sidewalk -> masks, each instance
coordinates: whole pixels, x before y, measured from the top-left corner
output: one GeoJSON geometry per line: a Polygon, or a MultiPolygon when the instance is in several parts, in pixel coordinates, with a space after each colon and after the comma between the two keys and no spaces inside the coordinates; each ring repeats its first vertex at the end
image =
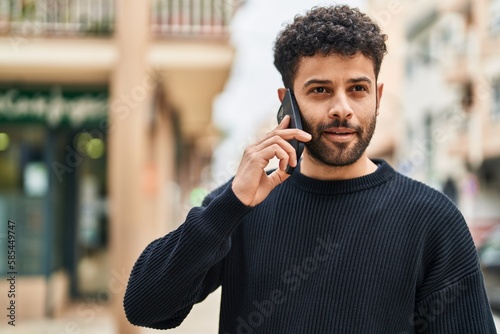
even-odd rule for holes
{"type": "MultiPolygon", "coordinates": [[[[167,331],[166,334],[217,334],[218,332],[219,313],[220,301],[220,288],[210,295],[201,303],[195,305],[188,316],[181,325],[177,328],[167,331]]],[[[145,329],[140,334],[158,334],[158,331],[145,329]]]]}
{"type": "Polygon", "coordinates": [[[111,315],[100,315],[89,321],[84,321],[87,319],[68,317],[70,318],[52,319],[36,319],[16,322],[16,326],[14,327],[3,324],[0,327],[0,333],[5,334],[77,334],[118,334],[118,333],[111,315]]]}
{"type": "MultiPolygon", "coordinates": [[[[7,325],[5,321],[0,322],[0,334],[118,334],[119,333],[111,314],[105,308],[99,309],[95,312],[88,308],[80,308],[75,304],[63,317],[56,319],[33,319],[27,320],[17,319],[15,327],[7,325]]],[[[220,300],[220,289],[208,297],[205,301],[199,304],[195,305],[187,318],[179,327],[165,332],[169,334],[218,334],[218,320],[220,300]]],[[[140,333],[144,334],[161,333],[156,330],[141,328],[140,333]]]]}

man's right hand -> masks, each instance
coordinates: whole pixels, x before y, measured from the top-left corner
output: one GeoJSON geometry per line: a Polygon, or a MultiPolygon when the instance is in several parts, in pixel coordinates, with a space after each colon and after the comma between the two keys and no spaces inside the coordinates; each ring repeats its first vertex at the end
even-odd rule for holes
{"type": "Polygon", "coordinates": [[[242,203],[248,206],[255,206],[262,202],[270,193],[274,188],[286,180],[290,175],[286,173],[286,168],[289,163],[291,167],[296,167],[297,163],[296,153],[292,145],[286,141],[294,138],[302,142],[308,142],[312,138],[310,134],[298,129],[287,129],[290,121],[290,116],[287,115],[277,127],[258,142],[247,147],[244,152],[242,159],[232,183],[232,189],[235,194],[242,203]],[[265,168],[273,157],[279,158],[279,168],[272,173],[267,175],[265,168]]]}

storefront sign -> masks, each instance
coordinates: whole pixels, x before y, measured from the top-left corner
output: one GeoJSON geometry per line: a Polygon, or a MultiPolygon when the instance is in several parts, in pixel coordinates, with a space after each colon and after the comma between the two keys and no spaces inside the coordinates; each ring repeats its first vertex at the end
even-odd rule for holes
{"type": "Polygon", "coordinates": [[[107,93],[69,93],[63,92],[60,88],[56,87],[49,91],[22,91],[15,89],[0,89],[0,122],[31,122],[44,123],[52,127],[55,127],[63,124],[77,127],[89,123],[97,122],[107,117],[108,101],[107,93]]]}

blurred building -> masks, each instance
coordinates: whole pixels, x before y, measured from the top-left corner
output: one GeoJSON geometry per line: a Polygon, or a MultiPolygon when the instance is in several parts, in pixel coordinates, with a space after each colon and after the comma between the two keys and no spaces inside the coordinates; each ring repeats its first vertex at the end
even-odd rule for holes
{"type": "MultiPolygon", "coordinates": [[[[403,64],[385,60],[383,70],[387,77],[400,75],[400,80],[387,81],[385,86],[392,86],[398,93],[400,121],[394,153],[395,164],[399,171],[425,182],[447,194],[459,206],[466,218],[478,246],[491,227],[500,223],[500,111],[500,1],[492,0],[402,1],[370,0],[371,13],[379,22],[382,28],[389,36],[389,54],[393,54],[399,59],[404,59],[403,64]],[[395,37],[395,43],[390,42],[395,37]]],[[[385,130],[393,132],[394,128],[385,130]]]]}
{"type": "MultiPolygon", "coordinates": [[[[138,255],[151,240],[175,227],[182,212],[182,199],[198,181],[196,177],[209,162],[217,134],[211,122],[212,100],[222,89],[228,75],[234,52],[228,41],[228,25],[238,4],[237,0],[155,0],[149,1],[115,0],[0,0],[0,227],[0,246],[6,248],[8,219],[16,222],[17,320],[59,316],[74,299],[90,303],[79,310],[82,320],[99,309],[90,304],[111,304],[121,334],[136,332],[123,317],[122,300],[130,270],[138,255]]],[[[0,252],[0,275],[7,274],[7,251],[0,252]]],[[[0,291],[7,291],[7,281],[1,279],[0,291]]],[[[0,307],[5,310],[7,299],[1,298],[0,307]]]]}
{"type": "Polygon", "coordinates": [[[377,22],[383,33],[389,36],[387,43],[388,52],[384,58],[377,82],[384,83],[383,96],[379,108],[379,115],[377,118],[377,124],[375,132],[367,151],[369,157],[376,158],[382,158],[394,166],[397,155],[397,150],[400,138],[404,135],[402,109],[401,88],[404,81],[404,68],[405,56],[400,45],[404,44],[404,35],[401,28],[404,24],[404,18],[398,9],[393,9],[395,2],[388,7],[389,0],[368,0],[364,8],[360,8],[377,22]]]}

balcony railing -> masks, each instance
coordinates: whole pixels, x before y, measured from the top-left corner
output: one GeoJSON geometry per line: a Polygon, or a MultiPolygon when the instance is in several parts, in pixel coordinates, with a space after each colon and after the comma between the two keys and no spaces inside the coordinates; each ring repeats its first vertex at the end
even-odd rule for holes
{"type": "MultiPolygon", "coordinates": [[[[109,35],[113,33],[115,16],[115,0],[0,0],[0,35],[44,36],[109,35]]],[[[220,38],[228,35],[228,28],[234,13],[245,0],[151,0],[151,26],[153,35],[157,37],[179,37],[220,38]]]]}
{"type": "Polygon", "coordinates": [[[151,17],[152,31],[154,35],[158,37],[207,38],[213,37],[218,38],[227,36],[229,25],[235,11],[244,1],[240,0],[152,0],[151,17]]]}
{"type": "Polygon", "coordinates": [[[44,36],[51,35],[57,36],[92,35],[110,35],[113,31],[115,8],[114,0],[0,0],[0,35],[44,36]]]}

